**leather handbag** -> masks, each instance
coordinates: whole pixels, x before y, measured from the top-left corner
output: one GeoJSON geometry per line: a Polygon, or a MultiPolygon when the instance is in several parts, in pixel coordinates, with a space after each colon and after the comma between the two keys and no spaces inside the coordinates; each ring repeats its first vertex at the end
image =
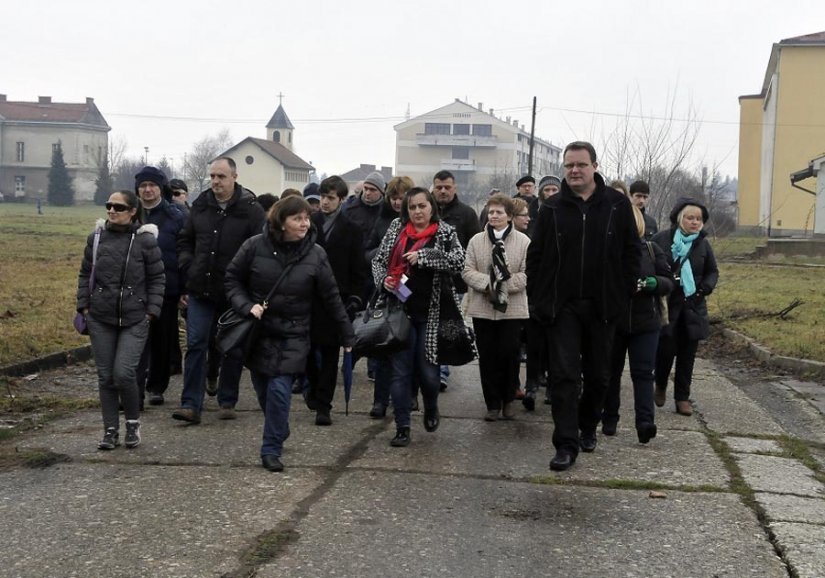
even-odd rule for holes
{"type": "Polygon", "coordinates": [[[365,311],[353,321],[355,340],[352,353],[356,357],[384,357],[405,349],[409,344],[409,339],[411,324],[402,304],[393,296],[377,288],[365,311]]]}
{"type": "MultiPolygon", "coordinates": [[[[101,229],[96,229],[93,244],[93,259],[88,284],[90,297],[94,289],[94,282],[96,263],[96,258],[100,239],[101,229]]],[[[89,335],[86,317],[82,312],[77,311],[73,320],[73,325],[77,332],[82,335],[89,335]]]]}
{"type": "MultiPolygon", "coordinates": [[[[243,316],[231,307],[218,317],[215,340],[216,347],[222,354],[245,359],[255,338],[260,320],[252,315],[243,316]]],[[[290,263],[285,268],[261,304],[265,311],[268,307],[269,302],[280,284],[295,263],[290,263]]]]}
{"type": "Polygon", "coordinates": [[[466,324],[462,314],[455,300],[452,279],[442,280],[439,307],[439,322],[437,334],[437,360],[440,365],[462,366],[472,361],[477,357],[477,351],[475,345],[475,336],[473,330],[466,324]]]}

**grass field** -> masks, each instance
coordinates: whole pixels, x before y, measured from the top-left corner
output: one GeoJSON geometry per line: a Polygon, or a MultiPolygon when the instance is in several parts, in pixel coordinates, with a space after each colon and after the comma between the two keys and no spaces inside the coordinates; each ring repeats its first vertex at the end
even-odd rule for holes
{"type": "MultiPolygon", "coordinates": [[[[65,208],[45,207],[43,216],[38,216],[33,205],[0,203],[0,365],[23,361],[88,343],[87,338],[76,334],[71,323],[74,313],[77,275],[86,238],[93,229],[95,219],[105,215],[102,207],[89,206],[65,208]]],[[[821,289],[825,284],[825,270],[793,267],[769,267],[765,263],[722,263],[719,287],[709,299],[711,315],[730,327],[746,333],[777,353],[825,361],[825,293],[821,289]],[[805,303],[784,319],[768,316],[781,310],[797,297],[805,303]]],[[[714,250],[721,260],[750,254],[765,239],[753,237],[729,237],[713,241],[714,250]]]]}
{"type": "Polygon", "coordinates": [[[56,207],[44,207],[44,215],[37,215],[35,205],[8,203],[1,203],[0,208],[0,365],[26,360],[88,343],[88,339],[77,334],[72,327],[78,273],[86,238],[93,229],[96,218],[106,216],[103,207],[89,206],[64,208],[56,207]]]}

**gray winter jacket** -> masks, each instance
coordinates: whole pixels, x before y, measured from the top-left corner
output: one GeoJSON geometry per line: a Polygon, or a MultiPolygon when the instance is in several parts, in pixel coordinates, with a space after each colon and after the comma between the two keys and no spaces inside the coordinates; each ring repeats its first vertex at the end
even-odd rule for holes
{"type": "Polygon", "coordinates": [[[101,230],[94,274],[94,288],[90,295],[89,286],[93,257],[94,232],[89,235],[79,275],[76,308],[78,312],[88,309],[89,315],[97,321],[122,327],[132,326],[146,319],[147,314],[158,318],[163,301],[165,281],[164,266],[157,242],[158,229],[154,224],[142,225],[135,223],[121,230],[102,219],[98,219],[95,230],[101,230]]]}

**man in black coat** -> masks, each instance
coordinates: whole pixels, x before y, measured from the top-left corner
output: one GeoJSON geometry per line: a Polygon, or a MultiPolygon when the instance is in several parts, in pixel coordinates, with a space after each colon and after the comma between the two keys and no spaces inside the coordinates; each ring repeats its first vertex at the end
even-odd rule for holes
{"type": "MultiPolygon", "coordinates": [[[[181,406],[173,414],[173,418],[195,424],[200,423],[206,380],[208,346],[219,317],[229,306],[225,295],[224,280],[226,268],[245,240],[263,231],[265,216],[253,193],[238,185],[235,161],[228,157],[220,157],[211,163],[209,169],[211,188],[203,192],[192,204],[188,220],[179,234],[177,247],[180,270],[186,281],[185,290],[181,296],[181,306],[187,308],[187,351],[185,359],[181,406]]],[[[234,419],[243,360],[225,356],[221,362],[218,390],[219,419],[234,419]]]]}
{"type": "MultiPolygon", "coordinates": [[[[433,193],[439,206],[441,220],[454,227],[460,243],[465,250],[471,238],[481,230],[479,219],[475,211],[469,206],[459,200],[457,194],[457,188],[454,175],[445,169],[436,173],[433,178],[433,193]]],[[[446,391],[448,384],[448,379],[450,374],[449,367],[443,364],[440,368],[440,391],[446,391]]],[[[460,296],[467,292],[467,286],[459,274],[453,277],[456,289],[460,296]]]]}
{"type": "MultiPolygon", "coordinates": [[[[316,243],[325,249],[336,280],[339,292],[350,319],[354,318],[355,312],[364,309],[361,296],[367,281],[368,272],[364,256],[362,230],[340,211],[348,192],[347,184],[341,177],[334,175],[323,180],[317,190],[320,197],[320,211],[313,214],[311,220],[317,234],[316,243]]],[[[340,343],[337,334],[337,326],[334,319],[324,313],[323,304],[317,301],[313,307],[311,330],[312,349],[308,358],[306,372],[309,382],[309,390],[306,395],[307,405],[316,412],[316,425],[332,425],[330,414],[337,378],[340,343]]]]}
{"type": "Polygon", "coordinates": [[[642,248],[629,198],[606,186],[597,171],[596,152],[589,142],[572,142],[564,150],[564,177],[560,193],[548,199],[539,213],[538,223],[527,254],[527,289],[531,316],[547,327],[552,405],[554,424],[553,443],[556,451],[549,468],[559,471],[568,469],[575,461],[579,451],[592,452],[596,446],[596,431],[609,378],[609,354],[617,319],[627,313],[631,296],[636,291],[642,248]]]}
{"type": "Polygon", "coordinates": [[[655,219],[646,213],[646,207],[649,201],[650,191],[648,183],[642,180],[637,180],[630,185],[629,192],[631,203],[640,210],[644,218],[645,226],[645,232],[644,237],[646,241],[650,241],[654,235],[658,232],[658,225],[655,219]]]}

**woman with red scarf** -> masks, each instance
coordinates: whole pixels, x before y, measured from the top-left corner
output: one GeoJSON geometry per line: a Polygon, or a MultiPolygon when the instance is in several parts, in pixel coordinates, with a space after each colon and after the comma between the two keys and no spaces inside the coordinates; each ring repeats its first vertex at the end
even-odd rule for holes
{"type": "Polygon", "coordinates": [[[414,378],[421,387],[424,406],[424,429],[433,433],[439,426],[438,398],[440,382],[438,360],[438,328],[441,296],[450,296],[458,306],[459,301],[453,285],[452,276],[463,271],[464,253],[453,227],[440,221],[434,196],[427,189],[416,187],[406,192],[399,219],[394,220],[387,231],[372,262],[373,274],[376,286],[392,293],[402,282],[410,292],[403,306],[411,321],[411,332],[408,348],[391,356],[390,362],[392,368],[391,393],[397,431],[390,443],[393,447],[404,447],[410,444],[410,392],[414,378]],[[442,292],[442,286],[450,290],[442,292]]]}

